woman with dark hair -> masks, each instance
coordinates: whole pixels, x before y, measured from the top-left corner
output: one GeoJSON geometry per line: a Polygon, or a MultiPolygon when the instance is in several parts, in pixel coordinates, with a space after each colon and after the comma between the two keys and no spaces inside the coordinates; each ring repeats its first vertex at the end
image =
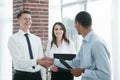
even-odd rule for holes
{"type": "MultiPolygon", "coordinates": [[[[52,34],[52,41],[50,41],[48,42],[46,50],[45,55],[52,58],[54,57],[54,54],[76,54],[76,52],[73,42],[66,37],[66,29],[63,23],[59,22],[57,22],[53,25],[52,34]]],[[[73,75],[69,72],[64,71],[60,71],[58,67],[57,69],[57,67],[52,65],[52,69],[54,66],[54,70],[52,70],[53,72],[52,73],[51,80],[73,80],[73,75]]]]}

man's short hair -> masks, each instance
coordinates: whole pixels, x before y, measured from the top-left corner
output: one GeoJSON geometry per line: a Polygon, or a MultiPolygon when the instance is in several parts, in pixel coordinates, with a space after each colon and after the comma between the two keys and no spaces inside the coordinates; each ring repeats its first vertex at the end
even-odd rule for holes
{"type": "Polygon", "coordinates": [[[19,19],[20,18],[22,14],[27,13],[27,14],[31,14],[31,11],[29,10],[21,10],[17,15],[17,19],[19,19]]]}
{"type": "Polygon", "coordinates": [[[75,22],[79,22],[82,26],[86,28],[91,26],[92,24],[92,20],[91,16],[88,12],[84,11],[82,11],[78,13],[75,18],[75,22]]]}

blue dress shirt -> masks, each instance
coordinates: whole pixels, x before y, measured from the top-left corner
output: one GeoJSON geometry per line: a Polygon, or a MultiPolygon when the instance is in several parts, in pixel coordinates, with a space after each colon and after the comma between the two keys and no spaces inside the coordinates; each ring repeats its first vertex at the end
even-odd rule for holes
{"type": "MultiPolygon", "coordinates": [[[[82,79],[80,80],[111,80],[111,73],[110,58],[110,54],[107,46],[104,40],[102,40],[99,36],[94,33],[94,31],[90,31],[85,37],[83,40],[83,43],[82,44],[79,52],[73,60],[69,61],[67,60],[66,62],[74,68],[84,68],[85,70],[84,75],[82,75],[82,79]]],[[[55,59],[54,62],[55,65],[65,68],[65,66],[60,63],[58,59],[55,59]]]]}

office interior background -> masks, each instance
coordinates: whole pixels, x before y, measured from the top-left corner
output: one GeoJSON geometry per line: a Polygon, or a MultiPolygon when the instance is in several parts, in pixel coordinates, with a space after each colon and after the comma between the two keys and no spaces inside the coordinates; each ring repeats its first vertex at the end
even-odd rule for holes
{"type": "MultiPolygon", "coordinates": [[[[45,27],[45,30],[39,32],[37,31],[32,31],[36,29],[34,28],[31,31],[42,38],[43,47],[45,48],[45,46],[48,40],[51,39],[51,33],[52,27],[55,22],[60,21],[64,23],[66,27],[67,31],[67,36],[74,41],[77,52],[78,51],[81,44],[82,37],[78,35],[74,27],[74,21],[75,15],[79,12],[84,10],[89,12],[91,15],[93,19],[93,30],[99,35],[104,38],[104,39],[107,43],[109,47],[111,54],[112,80],[120,80],[120,58],[119,60],[120,54],[120,30],[120,6],[120,0],[1,0],[0,3],[0,45],[0,80],[12,80],[12,60],[7,47],[7,42],[10,35],[11,35],[18,30],[18,29],[19,28],[14,26],[18,26],[14,18],[14,16],[17,14],[13,11],[18,10],[13,7],[13,2],[18,1],[24,1],[22,2],[32,1],[30,2],[38,1],[37,4],[39,5],[45,3],[44,1],[46,1],[48,6],[46,14],[44,12],[43,14],[47,15],[45,18],[44,16],[42,21],[41,19],[40,24],[39,24],[37,24],[37,28],[38,26],[43,27],[45,27]],[[41,24],[43,24],[42,26],[40,25],[41,24]],[[44,33],[48,32],[47,33],[47,34],[44,33]]],[[[34,23],[33,27],[36,27],[36,26],[34,23]]],[[[78,80],[80,79],[76,78],[74,79],[78,80]]]]}

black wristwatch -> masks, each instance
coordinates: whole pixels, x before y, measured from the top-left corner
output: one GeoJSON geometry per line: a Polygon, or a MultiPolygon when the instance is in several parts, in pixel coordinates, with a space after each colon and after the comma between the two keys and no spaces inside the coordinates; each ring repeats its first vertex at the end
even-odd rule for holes
{"type": "Polygon", "coordinates": [[[85,71],[85,69],[83,69],[83,74],[85,71]]]}

